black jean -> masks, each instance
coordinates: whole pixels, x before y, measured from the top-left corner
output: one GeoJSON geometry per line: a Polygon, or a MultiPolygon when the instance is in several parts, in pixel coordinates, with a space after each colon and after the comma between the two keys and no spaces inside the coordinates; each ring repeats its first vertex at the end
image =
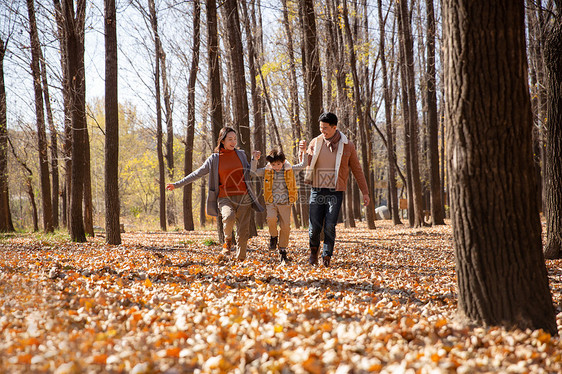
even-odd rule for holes
{"type": "Polygon", "coordinates": [[[343,192],[325,188],[313,188],[310,196],[309,219],[309,241],[310,247],[320,247],[320,234],[324,229],[324,240],[322,256],[332,256],[336,237],[336,226],[343,199],[343,192]]]}

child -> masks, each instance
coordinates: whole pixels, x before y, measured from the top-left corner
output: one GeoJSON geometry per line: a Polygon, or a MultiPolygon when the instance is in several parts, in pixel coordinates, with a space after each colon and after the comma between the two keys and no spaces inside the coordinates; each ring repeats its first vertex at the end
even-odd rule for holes
{"type": "Polygon", "coordinates": [[[300,163],[293,166],[286,160],[283,152],[276,149],[272,150],[266,157],[268,164],[263,168],[257,169],[257,161],[261,155],[261,151],[254,151],[251,166],[252,171],[255,171],[258,176],[264,176],[264,197],[266,205],[267,221],[270,234],[270,250],[274,250],[278,247],[279,253],[281,257],[281,262],[288,262],[287,252],[290,230],[290,223],[291,205],[296,201],[298,196],[295,176],[295,172],[303,170],[306,166],[304,155],[306,148],[306,141],[302,140],[299,144],[300,155],[300,163]],[[279,230],[276,226],[279,222],[279,230]]]}

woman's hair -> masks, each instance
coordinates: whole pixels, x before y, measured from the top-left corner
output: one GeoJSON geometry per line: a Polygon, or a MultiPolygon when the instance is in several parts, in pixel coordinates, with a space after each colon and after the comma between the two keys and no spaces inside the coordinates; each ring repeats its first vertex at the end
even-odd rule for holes
{"type": "Polygon", "coordinates": [[[284,163],[286,158],[284,154],[281,150],[277,149],[273,149],[273,150],[269,152],[269,153],[266,157],[266,161],[270,163],[272,163],[278,161],[284,163]]]}
{"type": "Polygon", "coordinates": [[[236,134],[236,130],[231,127],[226,126],[220,129],[217,141],[217,144],[214,150],[215,153],[219,153],[222,148],[224,148],[224,146],[222,143],[230,132],[232,132],[236,134]]]}

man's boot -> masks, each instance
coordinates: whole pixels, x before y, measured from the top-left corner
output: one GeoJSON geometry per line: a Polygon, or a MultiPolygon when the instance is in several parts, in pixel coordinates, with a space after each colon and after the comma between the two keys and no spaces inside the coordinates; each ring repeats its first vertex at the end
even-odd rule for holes
{"type": "Polygon", "coordinates": [[[317,247],[310,247],[310,251],[309,264],[312,265],[316,265],[318,264],[318,260],[319,248],[317,247]]]}
{"type": "Polygon", "coordinates": [[[285,248],[280,248],[279,251],[281,263],[288,263],[290,261],[288,257],[287,258],[287,253],[285,248]]]}
{"type": "Polygon", "coordinates": [[[275,237],[271,236],[270,239],[270,244],[269,248],[270,250],[274,250],[277,249],[278,238],[277,236],[275,237]]]}
{"type": "Polygon", "coordinates": [[[330,265],[331,256],[322,256],[323,264],[325,267],[329,267],[330,265]]]}

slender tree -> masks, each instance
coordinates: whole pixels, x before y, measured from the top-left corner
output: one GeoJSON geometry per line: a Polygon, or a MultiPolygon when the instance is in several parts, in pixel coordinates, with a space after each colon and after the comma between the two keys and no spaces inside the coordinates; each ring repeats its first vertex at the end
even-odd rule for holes
{"type": "Polygon", "coordinates": [[[536,198],[532,154],[532,116],[528,89],[523,0],[498,0],[486,3],[477,3],[467,0],[444,0],[443,5],[445,91],[448,155],[453,231],[459,294],[458,307],[467,318],[483,324],[536,329],[541,328],[552,334],[558,333],[542,248],[538,203],[536,198]]]}
{"type": "Polygon", "coordinates": [[[156,126],[157,148],[157,152],[159,176],[159,208],[160,224],[161,230],[166,231],[167,227],[165,183],[165,169],[163,149],[162,111],[161,98],[160,76],[161,56],[161,44],[158,29],[158,22],[154,0],[148,0],[149,14],[155,45],[155,65],[154,76],[156,107],[156,126]]]}
{"type": "Polygon", "coordinates": [[[8,169],[7,165],[8,157],[8,143],[7,120],[7,113],[6,92],[4,78],[4,64],[3,64],[9,38],[4,39],[0,38],[0,232],[4,232],[15,231],[11,217],[9,202],[8,179],[8,169]]]}
{"type": "Polygon", "coordinates": [[[410,15],[408,7],[407,0],[397,2],[399,9],[399,32],[401,36],[401,48],[404,54],[403,64],[400,66],[406,81],[406,93],[408,101],[408,109],[407,113],[409,144],[408,148],[411,177],[411,200],[413,219],[413,227],[419,227],[423,225],[423,205],[419,163],[419,148],[418,119],[417,104],[415,84],[414,59],[413,52],[413,41],[411,29],[410,15]]]}
{"type": "Polygon", "coordinates": [[[550,259],[557,258],[562,258],[562,133],[562,7],[562,0],[555,1],[557,9],[553,22],[545,41],[545,64],[547,75],[547,114],[548,122],[546,128],[546,139],[547,143],[546,150],[545,189],[547,232],[547,240],[545,250],[545,256],[550,259]]]}
{"type": "Polygon", "coordinates": [[[383,88],[383,92],[385,104],[385,113],[387,140],[388,175],[389,193],[389,199],[392,218],[394,225],[401,224],[399,213],[396,179],[396,168],[395,170],[396,157],[394,147],[392,116],[392,107],[391,94],[388,81],[388,76],[386,58],[385,33],[385,19],[383,19],[382,6],[382,0],[378,0],[378,9],[380,33],[380,50],[383,88]]]}
{"type": "Polygon", "coordinates": [[[299,2],[303,35],[303,46],[304,52],[303,61],[305,77],[305,91],[307,114],[308,134],[309,140],[321,134],[320,133],[318,119],[323,109],[322,96],[322,84],[320,64],[320,56],[317,38],[316,23],[316,17],[314,7],[314,2],[311,0],[303,0],[299,2]]]}
{"type": "MultiPolygon", "coordinates": [[[[185,143],[184,172],[186,176],[193,171],[193,151],[195,128],[195,92],[199,61],[200,39],[200,21],[201,7],[199,1],[193,1],[193,36],[192,57],[188,82],[188,103],[187,122],[185,143]]],[[[191,183],[184,187],[183,196],[183,215],[184,229],[190,231],[194,231],[193,210],[192,201],[193,187],[191,183]]],[[[204,193],[202,198],[204,200],[204,193]]]]}
{"type": "Polygon", "coordinates": [[[433,0],[426,0],[427,22],[427,66],[426,77],[427,91],[426,93],[428,121],[427,125],[428,129],[429,163],[430,188],[431,200],[431,219],[433,225],[440,225],[444,224],[444,209],[441,198],[441,189],[439,169],[439,151],[438,128],[439,128],[437,107],[435,67],[435,40],[436,32],[433,0]]]}
{"type": "Polygon", "coordinates": [[[77,0],[75,9],[74,0],[63,0],[62,9],[67,57],[66,64],[69,95],[69,113],[71,117],[71,137],[72,141],[71,152],[72,158],[70,196],[70,231],[71,239],[76,242],[85,242],[86,240],[83,218],[83,212],[82,207],[84,195],[84,185],[86,166],[86,147],[90,147],[86,140],[86,136],[85,85],[84,60],[84,41],[86,0],[77,0]]]}
{"type": "Polygon", "coordinates": [[[40,45],[36,23],[34,0],[27,0],[27,5],[30,29],[30,36],[32,59],[31,68],[34,86],[36,119],[37,126],[40,179],[43,215],[43,225],[46,232],[54,232],[52,212],[52,205],[48,161],[47,145],[43,101],[43,94],[41,85],[40,62],[40,45]]]}
{"type": "Polygon", "coordinates": [[[119,117],[118,94],[118,56],[117,33],[116,5],[114,0],[105,0],[105,90],[105,159],[105,218],[106,240],[107,244],[117,245],[121,244],[120,225],[120,210],[118,180],[119,142],[119,117]]]}

